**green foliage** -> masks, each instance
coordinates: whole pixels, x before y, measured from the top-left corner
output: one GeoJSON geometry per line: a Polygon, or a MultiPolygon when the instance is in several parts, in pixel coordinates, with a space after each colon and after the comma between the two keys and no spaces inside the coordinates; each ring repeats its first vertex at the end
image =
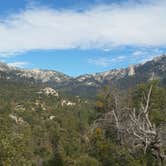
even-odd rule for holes
{"type": "Polygon", "coordinates": [[[158,125],[163,122],[166,122],[166,89],[162,87],[160,87],[158,81],[153,81],[146,84],[141,84],[134,90],[133,95],[133,107],[135,107],[137,108],[137,112],[140,108],[140,103],[146,104],[146,99],[148,92],[149,89],[152,84],[152,92],[150,100],[150,107],[149,107],[151,119],[157,125],[158,125]]]}
{"type": "Polygon", "coordinates": [[[105,86],[99,93],[97,97],[96,106],[96,108],[99,112],[104,113],[105,113],[111,110],[115,107],[115,100],[112,95],[111,92],[110,88],[107,86],[105,86]]]}
{"type": "MultiPolygon", "coordinates": [[[[88,129],[90,120],[94,112],[89,101],[81,100],[75,97],[69,97],[64,95],[59,97],[49,96],[43,94],[39,94],[40,88],[29,84],[21,84],[5,82],[0,82],[0,144],[0,165],[9,165],[20,166],[37,165],[42,162],[45,165],[52,165],[56,166],[65,165],[71,161],[80,164],[77,159],[83,155],[85,159],[83,163],[86,163],[85,143],[82,140],[82,136],[87,129],[88,129]],[[60,101],[64,99],[69,100],[75,102],[78,106],[62,106],[60,101]],[[49,118],[53,116],[53,119],[49,118]]],[[[93,159],[87,157],[87,162],[94,163],[93,159]]]]}
{"type": "Polygon", "coordinates": [[[84,157],[83,155],[79,157],[76,161],[75,166],[101,166],[101,164],[94,158],[90,157],[86,155],[84,157]]]}
{"type": "Polygon", "coordinates": [[[31,128],[30,130],[29,126],[16,126],[16,125],[11,123],[11,122],[8,118],[4,119],[3,120],[1,116],[0,123],[1,123],[0,130],[0,165],[10,166],[11,165],[16,165],[21,166],[26,165],[32,165],[33,160],[32,159],[33,154],[32,153],[30,136],[31,138],[31,128]]]}
{"type": "Polygon", "coordinates": [[[130,154],[128,150],[124,147],[118,145],[112,142],[112,140],[104,134],[104,132],[101,128],[97,128],[91,137],[91,141],[90,154],[94,157],[98,159],[102,164],[104,166],[112,165],[117,166],[141,166],[141,165],[140,161],[137,161],[132,154],[130,154]]]}
{"type": "MultiPolygon", "coordinates": [[[[139,150],[132,149],[127,145],[121,145],[117,140],[117,132],[115,128],[112,128],[109,132],[101,126],[97,128],[92,132],[91,127],[95,120],[115,108],[115,99],[110,88],[106,87],[99,94],[95,103],[93,100],[84,99],[63,94],[58,97],[38,93],[41,87],[36,87],[31,84],[27,84],[25,83],[19,84],[15,82],[10,83],[2,80],[0,83],[0,166],[33,166],[43,164],[43,166],[124,166],[150,166],[157,165],[152,154],[149,153],[145,155],[139,150]],[[64,99],[75,102],[76,106],[62,106],[60,102],[64,99]]],[[[158,125],[165,120],[166,96],[165,89],[159,87],[157,83],[153,83],[153,90],[150,108],[151,114],[151,119],[158,125]]],[[[123,98],[123,92],[118,93],[115,88],[114,93],[119,95],[124,99],[121,103],[121,106],[127,106],[132,105],[139,110],[140,105],[138,101],[144,102],[143,97],[144,93],[146,93],[150,84],[139,85],[133,92],[131,99],[127,96],[131,96],[126,93],[127,99],[123,98]]]]}

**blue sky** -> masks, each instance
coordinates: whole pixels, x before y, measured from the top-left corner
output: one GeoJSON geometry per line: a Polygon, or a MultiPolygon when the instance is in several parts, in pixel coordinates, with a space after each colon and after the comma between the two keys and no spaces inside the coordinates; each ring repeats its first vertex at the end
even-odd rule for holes
{"type": "Polygon", "coordinates": [[[72,76],[77,76],[82,74],[100,72],[116,68],[122,68],[132,64],[142,63],[166,52],[166,0],[161,0],[157,1],[151,0],[123,1],[125,0],[13,0],[0,1],[0,35],[1,39],[0,44],[0,60],[5,62],[11,65],[26,68],[36,68],[56,70],[72,76]]]}

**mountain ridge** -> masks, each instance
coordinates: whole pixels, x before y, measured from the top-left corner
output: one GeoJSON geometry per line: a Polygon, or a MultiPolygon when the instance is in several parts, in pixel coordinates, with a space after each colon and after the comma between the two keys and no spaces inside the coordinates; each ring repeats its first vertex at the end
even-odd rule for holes
{"type": "Polygon", "coordinates": [[[166,80],[166,55],[162,55],[144,63],[135,65],[131,65],[126,68],[118,69],[114,69],[103,72],[96,73],[92,74],[86,74],[75,77],[72,77],[60,72],[52,70],[32,69],[23,69],[15,67],[12,67],[4,63],[0,62],[0,79],[15,81],[22,81],[26,82],[27,81],[32,83],[36,83],[49,86],[75,95],[81,95],[87,92],[91,94],[95,94],[98,88],[99,89],[105,85],[115,86],[119,87],[123,89],[127,89],[134,86],[139,83],[148,81],[153,77],[162,80],[166,80]]]}
{"type": "Polygon", "coordinates": [[[135,64],[131,64],[127,67],[116,69],[118,68],[115,68],[108,70],[100,72],[90,73],[92,74],[87,73],[79,75],[75,77],[71,76],[59,71],[55,70],[54,70],[35,68],[28,69],[16,67],[11,66],[6,63],[2,62],[0,62],[0,71],[9,71],[13,70],[17,71],[18,70],[24,72],[40,72],[38,71],[47,72],[52,72],[64,75],[69,78],[75,79],[79,78],[83,76],[92,76],[101,75],[105,75],[110,72],[114,72],[117,71],[115,72],[122,71],[127,69],[129,70],[134,67],[134,68],[140,66],[141,66],[149,62],[154,61],[155,61],[155,62],[160,60],[164,57],[166,57],[166,55],[162,55],[160,56],[154,57],[153,59],[149,60],[146,61],[146,62],[135,64]]]}

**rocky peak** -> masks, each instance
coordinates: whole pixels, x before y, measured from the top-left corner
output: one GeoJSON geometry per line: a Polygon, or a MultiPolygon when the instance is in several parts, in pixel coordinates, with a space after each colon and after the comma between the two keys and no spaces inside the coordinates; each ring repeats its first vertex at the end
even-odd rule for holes
{"type": "Polygon", "coordinates": [[[136,66],[132,65],[128,67],[128,76],[132,76],[135,75],[135,67],[136,66]]]}
{"type": "Polygon", "coordinates": [[[33,79],[35,81],[43,83],[53,82],[55,83],[59,83],[70,80],[71,79],[70,77],[62,73],[56,71],[50,70],[31,69],[22,69],[15,67],[10,66],[2,62],[0,62],[0,72],[3,72],[4,75],[6,72],[6,80],[7,78],[10,79],[10,78],[13,79],[14,77],[17,78],[19,81],[19,77],[21,79],[33,79]]]}
{"type": "Polygon", "coordinates": [[[41,89],[42,90],[38,93],[44,93],[44,94],[58,97],[59,95],[57,91],[50,87],[45,87],[47,88],[41,89]]]}
{"type": "Polygon", "coordinates": [[[35,69],[27,70],[23,69],[25,70],[21,70],[20,75],[21,77],[32,78],[38,81],[42,81],[40,82],[45,83],[52,81],[59,83],[62,82],[66,81],[70,79],[70,77],[62,73],[50,70],[45,70],[35,69]]]}
{"type": "Polygon", "coordinates": [[[12,69],[10,68],[12,67],[10,67],[6,64],[2,62],[0,62],[0,71],[6,72],[12,69]]]}

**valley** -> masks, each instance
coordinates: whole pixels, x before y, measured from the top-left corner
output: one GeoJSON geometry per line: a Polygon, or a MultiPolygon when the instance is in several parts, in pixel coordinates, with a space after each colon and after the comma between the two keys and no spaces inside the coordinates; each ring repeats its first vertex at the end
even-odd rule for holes
{"type": "Polygon", "coordinates": [[[0,154],[0,165],[27,166],[35,165],[40,166],[106,166],[114,165],[122,166],[124,162],[126,166],[138,166],[155,164],[164,166],[165,162],[166,134],[166,88],[165,76],[166,68],[166,56],[162,56],[140,65],[132,66],[125,69],[112,70],[102,73],[98,73],[91,75],[83,75],[76,78],[73,78],[61,73],[55,71],[41,70],[30,70],[15,68],[9,66],[3,63],[0,64],[0,154]]]}

